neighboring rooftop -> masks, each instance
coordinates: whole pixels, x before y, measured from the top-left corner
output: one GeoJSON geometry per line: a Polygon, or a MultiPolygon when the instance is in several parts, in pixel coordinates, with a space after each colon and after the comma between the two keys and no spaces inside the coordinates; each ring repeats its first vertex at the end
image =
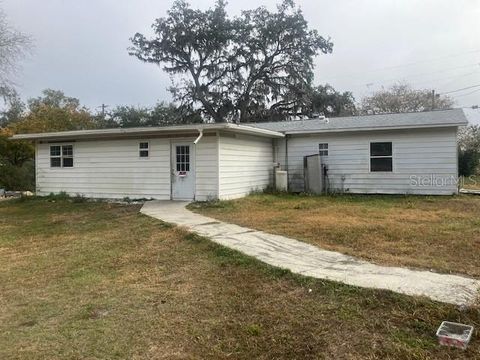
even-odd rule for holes
{"type": "Polygon", "coordinates": [[[394,114],[368,115],[362,116],[339,117],[326,119],[322,118],[278,122],[250,123],[247,125],[255,127],[278,132],[287,133],[319,132],[329,132],[367,130],[396,129],[427,127],[462,126],[468,123],[464,113],[462,109],[453,109],[447,110],[394,114]]]}

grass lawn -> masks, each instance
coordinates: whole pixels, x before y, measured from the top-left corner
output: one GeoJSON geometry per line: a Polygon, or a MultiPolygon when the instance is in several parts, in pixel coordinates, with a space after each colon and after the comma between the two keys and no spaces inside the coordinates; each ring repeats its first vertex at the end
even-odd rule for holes
{"type": "MultiPolygon", "coordinates": [[[[270,267],[181,230],[139,214],[138,207],[64,200],[49,201],[34,199],[26,201],[0,202],[0,359],[189,359],[193,358],[274,359],[310,358],[323,359],[473,359],[480,353],[480,342],[476,334],[468,351],[443,348],[436,344],[434,332],[443,319],[480,326],[480,315],[477,309],[457,309],[453,306],[382,291],[361,289],[330,282],[303,278],[270,267]]],[[[270,197],[251,197],[246,202],[274,202],[270,197]]],[[[320,200],[304,199],[307,203],[320,200]]],[[[294,201],[288,197],[281,201],[294,201]]]]}
{"type": "Polygon", "coordinates": [[[442,272],[462,273],[480,278],[480,196],[436,197],[394,196],[364,196],[358,195],[324,196],[276,195],[260,194],[233,201],[191,204],[190,209],[212,217],[250,227],[303,240],[325,249],[332,250],[359,257],[381,264],[433,269],[442,272]]]}

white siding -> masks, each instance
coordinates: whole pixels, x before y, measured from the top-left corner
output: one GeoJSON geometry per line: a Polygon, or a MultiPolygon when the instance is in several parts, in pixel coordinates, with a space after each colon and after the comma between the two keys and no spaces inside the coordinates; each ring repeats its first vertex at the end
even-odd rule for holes
{"type": "MultiPolygon", "coordinates": [[[[438,129],[426,129],[367,132],[328,134],[292,137],[288,139],[288,161],[289,183],[290,191],[304,191],[303,170],[303,156],[318,153],[318,143],[329,143],[329,156],[323,160],[327,164],[331,190],[355,193],[435,194],[452,194],[457,192],[457,153],[456,128],[440,128],[438,129]],[[393,142],[393,173],[370,172],[370,162],[369,143],[378,141],[393,142]],[[420,180],[424,182],[420,187],[420,180]]],[[[285,168],[285,140],[278,140],[277,155],[282,167],[285,168]]]]}
{"type": "Polygon", "coordinates": [[[253,191],[262,190],[272,183],[273,162],[272,139],[260,137],[239,135],[233,136],[220,135],[219,140],[219,197],[222,199],[229,199],[238,198],[247,195],[253,191]]]}
{"type": "Polygon", "coordinates": [[[64,191],[71,195],[80,194],[88,197],[107,198],[122,198],[127,196],[133,198],[143,198],[170,199],[170,139],[147,139],[121,140],[87,141],[72,142],[74,151],[74,168],[50,168],[49,148],[51,144],[38,144],[37,185],[37,191],[41,194],[56,193],[64,191]],[[139,158],[139,141],[149,141],[150,152],[148,158],[139,158]]]}
{"type": "Polygon", "coordinates": [[[196,146],[196,192],[195,199],[199,201],[206,201],[216,199],[218,198],[218,137],[214,136],[204,136],[196,146]]]}
{"type": "MultiPolygon", "coordinates": [[[[122,198],[127,196],[131,198],[151,198],[163,200],[169,200],[171,196],[171,180],[170,163],[171,140],[166,138],[146,139],[87,141],[78,141],[64,144],[73,144],[74,152],[74,168],[50,168],[49,144],[37,144],[37,164],[36,168],[37,186],[37,192],[42,195],[64,191],[71,195],[81,194],[88,197],[101,198],[122,198]],[[150,149],[149,158],[140,158],[138,145],[140,141],[148,141],[150,149]]],[[[203,200],[217,197],[218,175],[217,136],[205,136],[196,147],[196,199],[203,200]]]]}

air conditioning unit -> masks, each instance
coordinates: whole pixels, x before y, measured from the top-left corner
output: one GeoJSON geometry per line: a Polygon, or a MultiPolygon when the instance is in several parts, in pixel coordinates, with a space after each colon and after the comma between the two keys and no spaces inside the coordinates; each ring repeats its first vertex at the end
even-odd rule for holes
{"type": "Polygon", "coordinates": [[[286,171],[279,170],[275,171],[275,186],[277,191],[287,192],[288,190],[288,175],[287,171],[286,171]]]}
{"type": "Polygon", "coordinates": [[[309,155],[304,157],[304,176],[305,192],[315,194],[319,194],[323,193],[324,187],[324,181],[323,168],[320,154],[315,154],[313,155],[309,155]]]}

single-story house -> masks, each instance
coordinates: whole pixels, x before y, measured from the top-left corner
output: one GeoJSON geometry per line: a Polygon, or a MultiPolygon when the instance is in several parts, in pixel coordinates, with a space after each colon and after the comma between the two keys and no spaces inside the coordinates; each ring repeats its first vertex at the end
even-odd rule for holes
{"type": "Polygon", "coordinates": [[[31,140],[35,143],[36,189],[39,195],[62,192],[96,198],[150,198],[168,200],[204,200],[237,198],[272,185],[275,169],[286,170],[288,175],[288,190],[295,192],[304,191],[304,157],[319,153],[328,181],[328,190],[355,193],[416,194],[432,194],[439,195],[456,194],[458,190],[457,130],[468,123],[461,109],[428,112],[315,119],[264,123],[233,124],[229,123],[181,125],[175,126],[69,131],[62,132],[14,135],[13,139],[31,140]]]}

